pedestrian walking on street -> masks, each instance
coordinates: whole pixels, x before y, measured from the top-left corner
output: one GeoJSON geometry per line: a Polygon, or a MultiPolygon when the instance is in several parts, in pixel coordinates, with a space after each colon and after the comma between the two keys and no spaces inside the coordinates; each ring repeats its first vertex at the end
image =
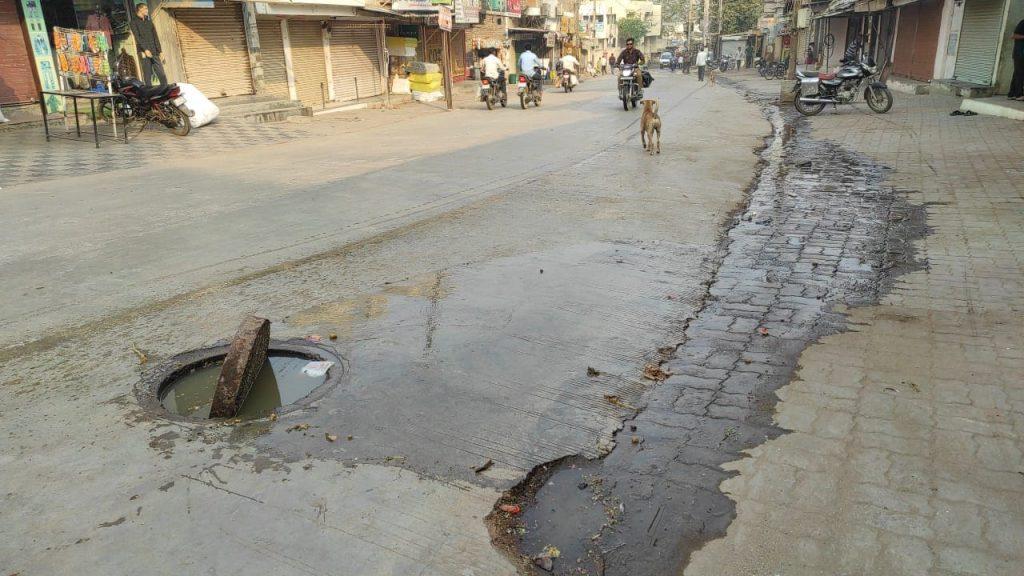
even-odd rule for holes
{"type": "Polygon", "coordinates": [[[737,71],[742,68],[744,62],[743,53],[743,46],[737,46],[735,51],[736,67],[737,71]]]}
{"type": "Polygon", "coordinates": [[[704,81],[706,68],[709,56],[706,46],[702,46],[696,57],[696,63],[698,71],[698,81],[704,81]]]}
{"type": "Polygon", "coordinates": [[[811,41],[808,45],[805,58],[805,65],[810,66],[814,66],[817,62],[817,52],[815,42],[811,41]]]}
{"type": "Polygon", "coordinates": [[[131,18],[130,27],[134,37],[139,55],[142,76],[141,80],[147,85],[152,85],[152,76],[155,74],[160,84],[167,84],[162,62],[163,58],[160,42],[154,26],[150,18],[147,4],[139,2],[136,6],[136,16],[131,18]]]}
{"type": "Polygon", "coordinates": [[[1014,42],[1014,46],[1012,55],[1014,64],[1014,72],[1008,94],[1008,98],[1016,100],[1024,100],[1024,18],[1017,25],[1012,36],[1014,42]]]}
{"type": "Polygon", "coordinates": [[[603,53],[598,60],[598,69],[603,76],[607,70],[607,59],[603,53]]]}

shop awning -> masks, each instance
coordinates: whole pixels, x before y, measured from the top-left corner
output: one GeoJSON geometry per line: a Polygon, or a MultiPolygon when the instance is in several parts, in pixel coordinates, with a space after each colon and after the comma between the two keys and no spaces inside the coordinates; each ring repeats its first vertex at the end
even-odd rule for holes
{"type": "Polygon", "coordinates": [[[857,0],[853,11],[860,13],[865,12],[876,12],[885,10],[887,6],[887,0],[857,0]]]}
{"type": "Polygon", "coordinates": [[[851,13],[854,11],[856,0],[832,0],[826,9],[821,14],[816,17],[823,18],[839,16],[851,13]]]}
{"type": "Polygon", "coordinates": [[[539,34],[543,35],[548,33],[552,31],[544,29],[526,28],[521,28],[511,27],[507,29],[509,33],[539,34]]]}

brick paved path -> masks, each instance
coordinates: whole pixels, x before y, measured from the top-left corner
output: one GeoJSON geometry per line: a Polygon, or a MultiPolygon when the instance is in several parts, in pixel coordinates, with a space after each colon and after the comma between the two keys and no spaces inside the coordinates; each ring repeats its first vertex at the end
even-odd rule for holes
{"type": "MultiPolygon", "coordinates": [[[[187,137],[178,137],[159,127],[150,126],[140,133],[138,127],[130,127],[129,143],[102,140],[99,150],[94,146],[90,127],[83,126],[83,142],[56,139],[46,142],[42,126],[0,132],[0,186],[11,186],[51,179],[104,172],[153,163],[172,156],[207,156],[254,145],[279,143],[303,136],[307,131],[303,126],[285,122],[268,124],[259,124],[237,119],[221,119],[213,124],[196,129],[187,137]]],[[[62,135],[64,129],[51,122],[51,130],[62,135]]]]}
{"type": "MultiPolygon", "coordinates": [[[[925,206],[930,234],[915,242],[916,255],[927,267],[897,277],[893,290],[876,305],[847,310],[849,331],[825,337],[801,354],[795,380],[777,392],[776,424],[790,431],[749,451],[750,457],[725,466],[740,473],[720,485],[738,505],[726,537],[710,543],[692,557],[686,575],[719,574],[913,574],[1019,576],[1024,568],[1024,377],[1024,200],[1024,123],[985,117],[948,117],[958,102],[951,98],[898,96],[892,113],[880,117],[848,108],[812,119],[812,135],[873,158],[893,169],[887,181],[912,203],[925,206]]],[[[748,80],[747,87],[775,90],[777,85],[748,80]]]]}

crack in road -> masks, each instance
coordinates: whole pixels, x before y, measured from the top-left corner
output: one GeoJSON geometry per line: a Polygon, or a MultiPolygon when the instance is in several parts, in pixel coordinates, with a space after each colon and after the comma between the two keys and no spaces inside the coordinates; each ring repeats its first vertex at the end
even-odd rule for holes
{"type": "Polygon", "coordinates": [[[684,339],[664,366],[673,376],[648,393],[645,406],[616,433],[617,446],[600,460],[569,457],[535,467],[525,480],[502,496],[488,520],[495,544],[511,553],[524,573],[533,569],[529,559],[551,545],[561,550],[553,573],[645,576],[681,573],[691,554],[706,542],[724,535],[735,514],[735,504],[718,487],[730,474],[721,465],[744,457],[744,452],[786,432],[773,423],[776,390],[791,380],[801,352],[818,338],[847,329],[841,306],[872,304],[891,287],[892,276],[917,266],[910,241],[925,234],[922,208],[909,206],[899,192],[886,185],[884,168],[833,143],[812,139],[806,120],[782,112],[770,102],[747,95],[758,103],[774,127],[746,205],[729,228],[703,305],[685,328],[684,339]],[[500,503],[522,503],[521,517],[498,510],[500,503]]]}

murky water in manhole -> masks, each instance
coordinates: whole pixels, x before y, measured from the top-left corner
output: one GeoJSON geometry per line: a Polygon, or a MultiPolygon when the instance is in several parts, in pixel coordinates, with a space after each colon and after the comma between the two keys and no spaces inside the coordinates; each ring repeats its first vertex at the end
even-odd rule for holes
{"type": "MultiPolygon", "coordinates": [[[[327,376],[310,376],[302,372],[303,367],[310,363],[311,359],[292,356],[273,355],[269,356],[237,416],[241,418],[258,418],[268,415],[273,409],[296,402],[325,382],[327,376]]],[[[213,396],[222,365],[218,362],[197,369],[170,383],[161,394],[160,401],[162,406],[171,413],[196,418],[208,418],[213,396]]]]}

